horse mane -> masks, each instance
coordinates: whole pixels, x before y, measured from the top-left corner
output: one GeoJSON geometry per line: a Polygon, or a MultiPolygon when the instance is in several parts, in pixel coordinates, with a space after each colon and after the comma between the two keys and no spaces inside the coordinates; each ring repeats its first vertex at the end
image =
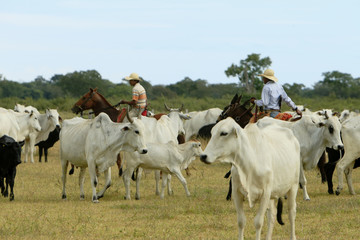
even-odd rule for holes
{"type": "Polygon", "coordinates": [[[102,99],[107,105],[112,106],[112,104],[111,104],[107,101],[103,95],[96,91],[96,92],[102,99]]]}

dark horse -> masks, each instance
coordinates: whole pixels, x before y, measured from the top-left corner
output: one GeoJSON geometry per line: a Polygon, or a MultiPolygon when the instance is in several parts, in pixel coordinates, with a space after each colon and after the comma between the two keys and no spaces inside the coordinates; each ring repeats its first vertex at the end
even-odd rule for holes
{"type": "MultiPolygon", "coordinates": [[[[231,117],[243,128],[248,124],[250,120],[253,116],[252,112],[251,112],[255,105],[250,106],[252,107],[247,108],[250,102],[250,99],[246,101],[242,104],[240,103],[242,96],[241,94],[239,97],[237,93],[233,98],[228,106],[224,107],[223,111],[222,112],[219,116],[217,120],[217,122],[221,120],[228,118],[226,117],[231,117]]],[[[199,129],[197,138],[210,139],[211,135],[211,130],[216,123],[212,124],[210,124],[203,127],[199,129]]]]}

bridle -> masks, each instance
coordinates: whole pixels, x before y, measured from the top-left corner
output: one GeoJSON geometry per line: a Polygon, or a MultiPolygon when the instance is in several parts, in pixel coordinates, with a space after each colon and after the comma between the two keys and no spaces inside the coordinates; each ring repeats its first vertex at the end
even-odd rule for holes
{"type": "Polygon", "coordinates": [[[84,108],[86,103],[91,100],[92,100],[92,98],[94,94],[94,92],[92,92],[88,98],[79,106],[78,105],[76,106],[80,109],[81,113],[85,110],[82,108],[84,108]]]}

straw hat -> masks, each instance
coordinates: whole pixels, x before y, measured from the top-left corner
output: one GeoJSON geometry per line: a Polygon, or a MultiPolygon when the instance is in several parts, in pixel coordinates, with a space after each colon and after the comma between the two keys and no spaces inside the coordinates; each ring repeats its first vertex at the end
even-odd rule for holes
{"type": "Polygon", "coordinates": [[[263,74],[258,75],[266,78],[275,82],[279,81],[278,80],[274,75],[274,71],[271,69],[266,69],[263,74]]]}
{"type": "Polygon", "coordinates": [[[130,76],[126,76],[123,80],[128,80],[126,81],[135,80],[142,81],[137,73],[131,73],[130,76]]]}

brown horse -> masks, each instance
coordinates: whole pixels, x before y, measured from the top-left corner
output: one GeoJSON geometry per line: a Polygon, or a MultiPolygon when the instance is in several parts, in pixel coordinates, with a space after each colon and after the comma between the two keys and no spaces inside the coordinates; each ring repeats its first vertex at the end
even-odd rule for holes
{"type": "Polygon", "coordinates": [[[117,122],[117,119],[121,111],[114,108],[120,104],[112,105],[101,95],[101,94],[97,92],[97,88],[94,89],[90,88],[90,91],[81,97],[74,105],[71,110],[76,114],[81,113],[85,110],[86,110],[92,109],[95,116],[102,112],[108,114],[110,118],[113,122],[117,122]]]}

